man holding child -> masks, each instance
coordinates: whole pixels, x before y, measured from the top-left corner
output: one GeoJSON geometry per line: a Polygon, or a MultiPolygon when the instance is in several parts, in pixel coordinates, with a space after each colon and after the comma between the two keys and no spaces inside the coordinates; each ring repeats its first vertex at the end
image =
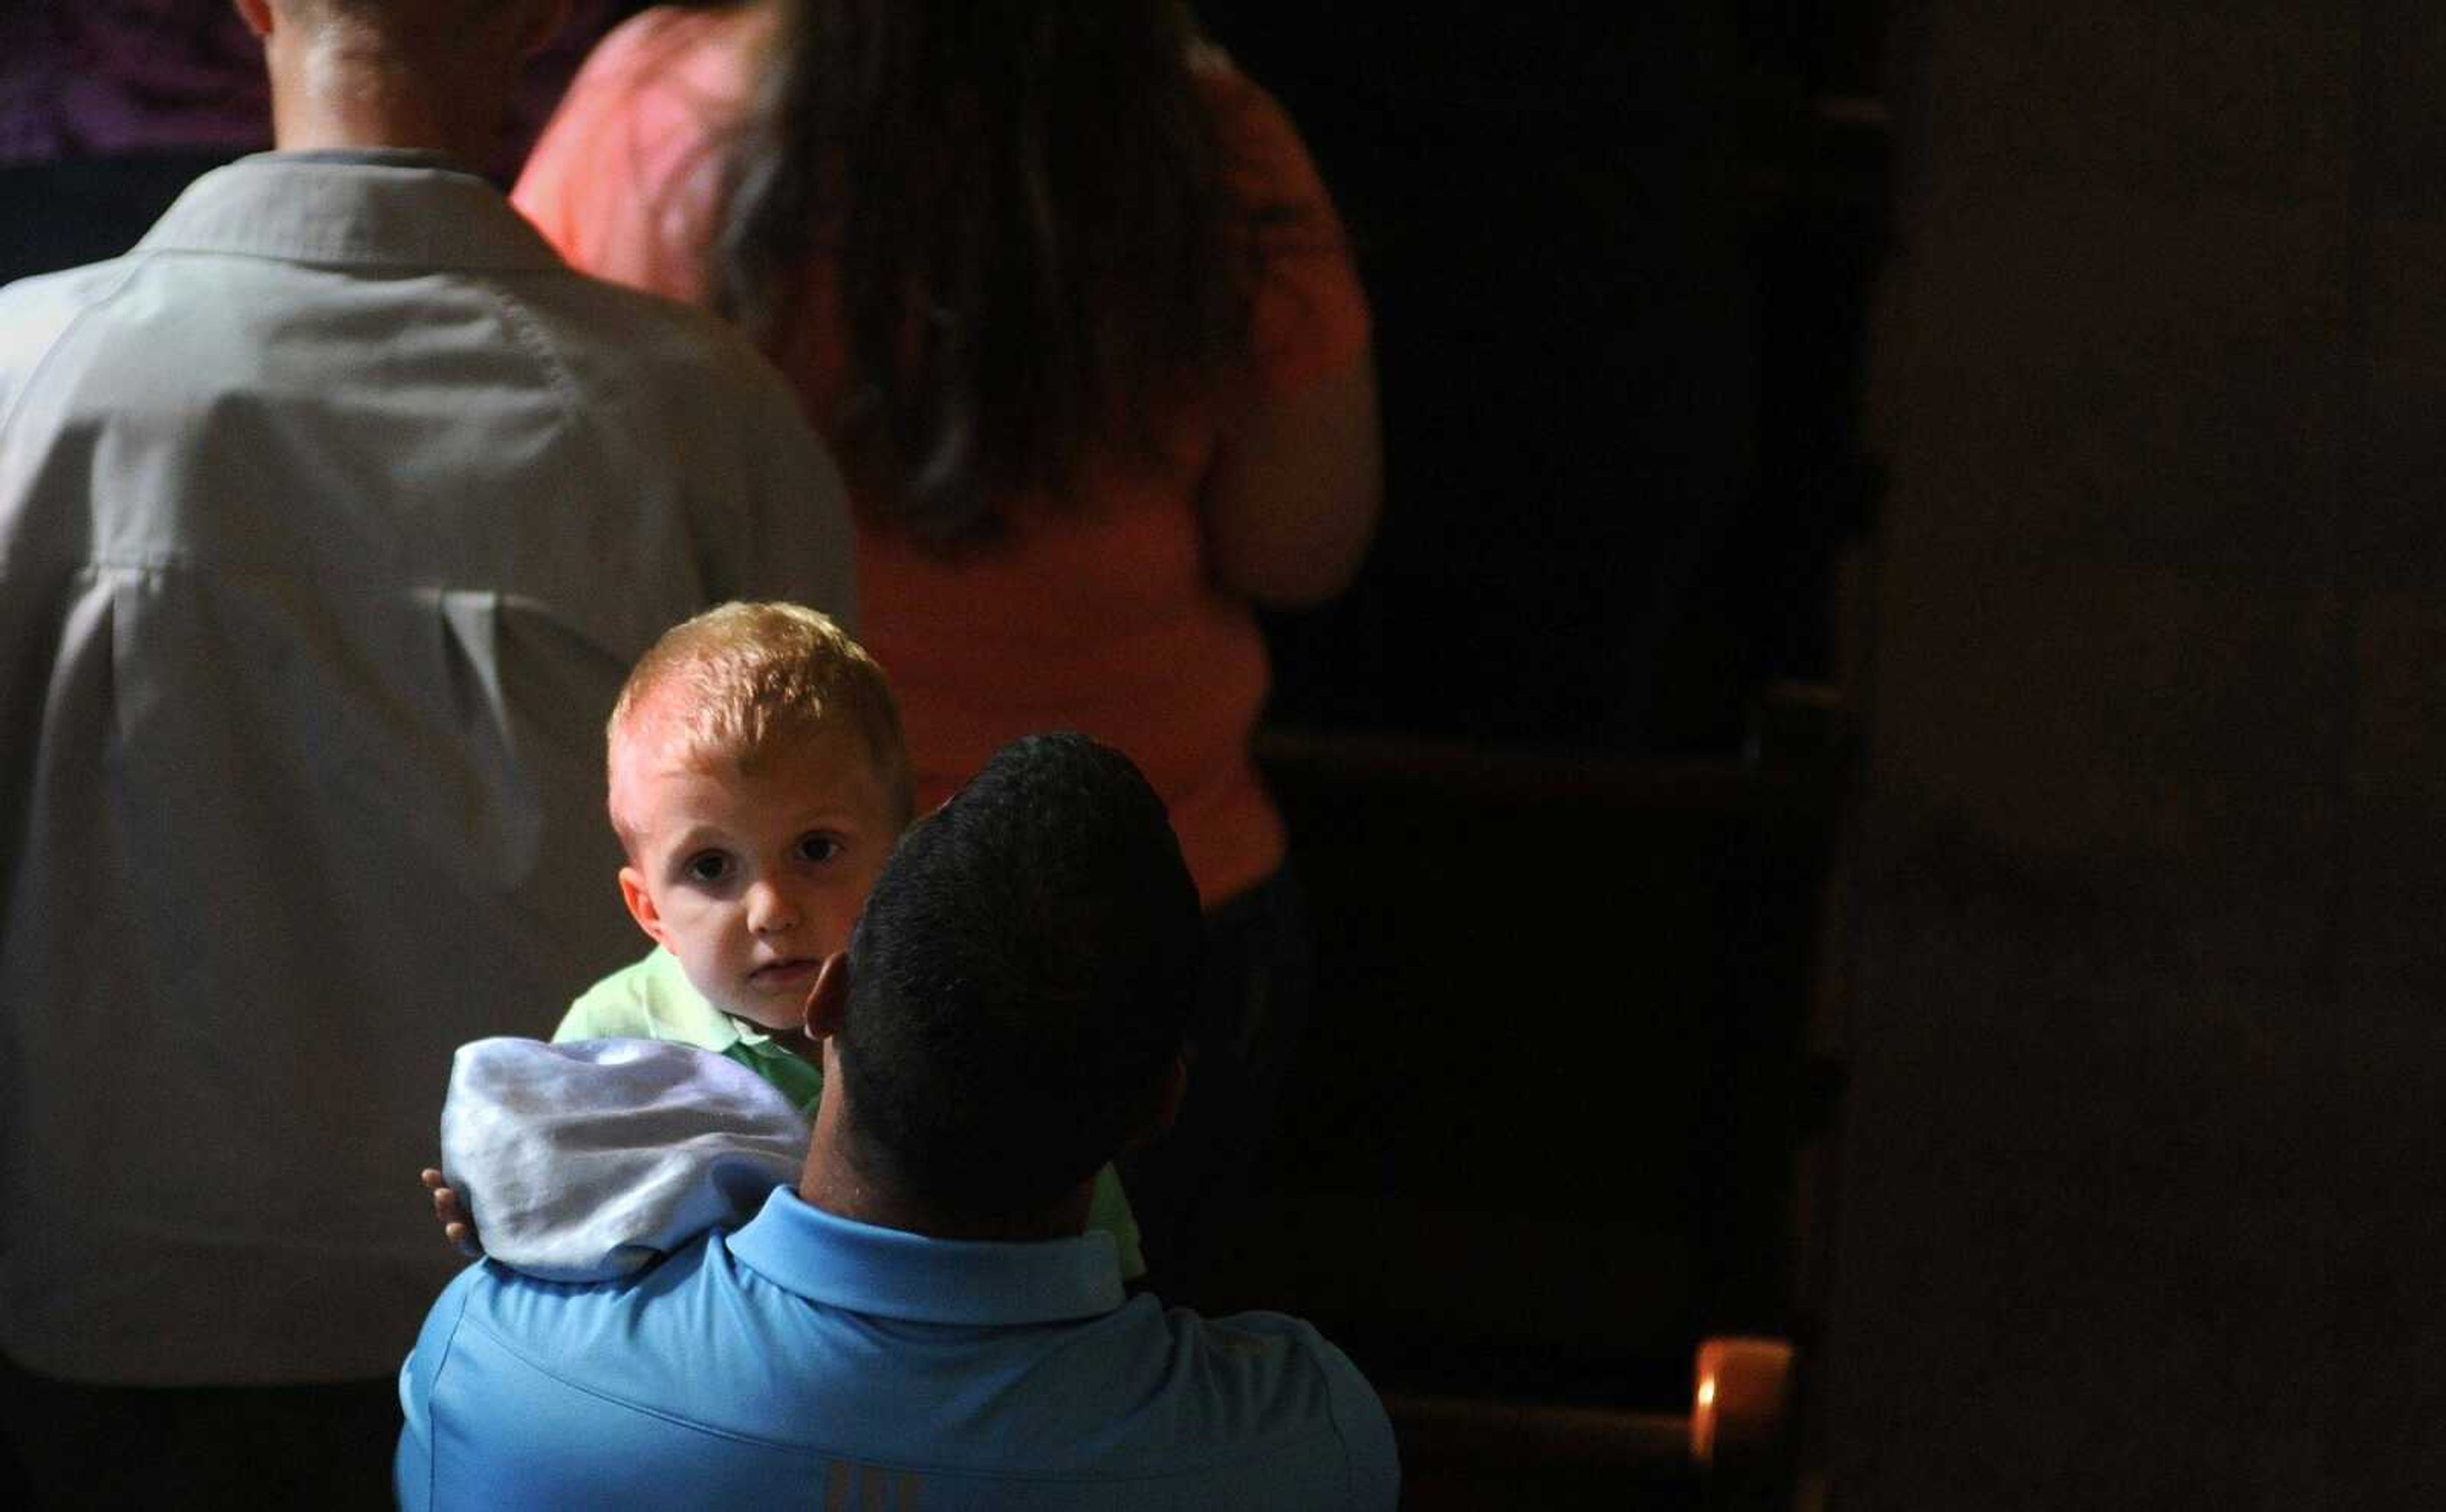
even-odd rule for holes
{"type": "MultiPolygon", "coordinates": [[[[401,1378],[407,1417],[397,1467],[404,1507],[686,1503],[726,1505],[1391,1507],[1399,1475],[1383,1406],[1347,1359],[1303,1322],[1264,1313],[1210,1320],[1124,1293],[1116,1244],[1088,1225],[1096,1174],[1127,1143],[1159,1133],[1180,1100],[1182,1032],[1200,975],[1203,930],[1197,898],[1159,800],[1124,756],[1066,734],[1018,741],[901,840],[875,882],[845,951],[824,958],[805,997],[802,1025],[820,1060],[822,1092],[796,1182],[774,1190],[742,1226],[701,1234],[628,1278],[586,1285],[531,1279],[496,1261],[470,1268],[442,1296],[401,1378]]],[[[565,1099],[585,1054],[598,1055],[608,1101],[653,1054],[698,1055],[711,1083],[745,1078],[735,1064],[675,1046],[532,1046],[543,1085],[565,1099]]],[[[563,1108],[527,1131],[575,1171],[602,1149],[596,1130],[563,1108]]],[[[487,1223],[482,1172],[453,1171],[487,1223]]],[[[719,875],[727,847],[704,852],[719,875]]]]}

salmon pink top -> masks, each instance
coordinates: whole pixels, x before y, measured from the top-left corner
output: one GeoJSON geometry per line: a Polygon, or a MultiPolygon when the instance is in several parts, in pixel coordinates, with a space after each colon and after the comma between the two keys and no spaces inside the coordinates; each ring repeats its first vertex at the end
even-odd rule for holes
{"type": "MultiPolygon", "coordinates": [[[[1182,394],[1171,408],[1169,461],[1155,465],[1113,448],[1093,455],[1069,498],[1003,500],[1009,528],[989,549],[942,556],[872,509],[859,511],[861,638],[894,681],[904,717],[922,806],[941,800],[1006,740],[1041,728],[1072,727],[1128,752],[1166,800],[1203,900],[1210,907],[1272,873],[1283,860],[1283,826],[1249,757],[1249,738],[1270,684],[1267,654],[1250,605],[1209,581],[1197,499],[1223,418],[1216,395],[1182,394]]],[[[738,119],[772,28],[772,9],[755,4],[718,9],[650,9],[612,33],[589,61],[533,154],[515,202],[579,270],[703,303],[726,132],[738,119]]],[[[1254,311],[1253,370],[1214,387],[1277,397],[1359,360],[1368,345],[1368,312],[1334,211],[1299,136],[1277,103],[1216,54],[1201,55],[1194,74],[1212,106],[1232,190],[1250,209],[1291,212],[1269,216],[1254,311]]],[[[846,341],[824,265],[805,269],[806,327],[775,354],[820,431],[832,421],[848,382],[846,341]]]]}

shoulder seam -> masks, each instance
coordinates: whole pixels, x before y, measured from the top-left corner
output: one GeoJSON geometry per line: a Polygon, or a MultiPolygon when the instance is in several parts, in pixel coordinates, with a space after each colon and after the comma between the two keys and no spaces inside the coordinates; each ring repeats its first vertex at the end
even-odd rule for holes
{"type": "Polygon", "coordinates": [[[518,345],[544,367],[565,419],[574,420],[575,382],[560,353],[531,311],[503,287],[496,275],[488,272],[467,276],[494,304],[518,345]]]}
{"type": "Polygon", "coordinates": [[[8,410],[0,415],[0,435],[6,434],[28,394],[36,387],[38,379],[47,369],[70,337],[94,312],[116,298],[138,270],[141,251],[132,251],[119,259],[121,266],[109,286],[83,303],[52,336],[39,357],[26,370],[22,383],[9,397],[8,410]]]}

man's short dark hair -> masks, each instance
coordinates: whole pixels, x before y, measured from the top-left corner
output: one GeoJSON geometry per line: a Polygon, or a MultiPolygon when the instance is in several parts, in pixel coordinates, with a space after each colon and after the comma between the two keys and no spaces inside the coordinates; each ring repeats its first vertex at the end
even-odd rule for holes
{"type": "Polygon", "coordinates": [[[873,888],[851,943],[851,987],[838,1040],[854,1161],[938,1210],[987,1220],[1037,1214],[1091,1176],[1145,1119],[1178,1052],[1202,969],[1203,924],[1198,900],[1161,800],[1125,756],[1079,735],[1032,735],[1006,746],[943,807],[909,830],[873,888]]]}

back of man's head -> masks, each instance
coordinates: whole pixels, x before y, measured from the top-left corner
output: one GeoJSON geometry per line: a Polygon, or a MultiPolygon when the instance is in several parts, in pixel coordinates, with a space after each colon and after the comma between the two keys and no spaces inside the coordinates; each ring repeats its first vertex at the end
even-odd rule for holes
{"type": "Polygon", "coordinates": [[[1151,1121],[1167,1088],[1202,969],[1203,925],[1198,901],[1161,801],[1124,756],[1078,735],[1029,736],[1004,748],[943,807],[909,831],[872,891],[851,946],[851,988],[837,1044],[854,1161],[906,1198],[969,1220],[1023,1219],[1064,1199],[1151,1121]]]}

